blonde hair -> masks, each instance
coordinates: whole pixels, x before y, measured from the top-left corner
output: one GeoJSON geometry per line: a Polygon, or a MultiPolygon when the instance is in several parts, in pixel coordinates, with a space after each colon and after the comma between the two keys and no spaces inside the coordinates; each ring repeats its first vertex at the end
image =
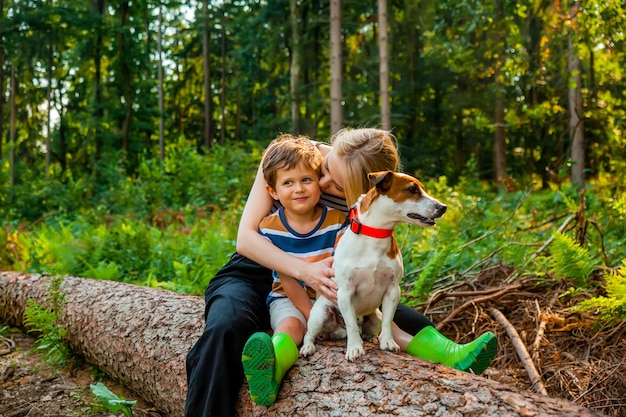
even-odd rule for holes
{"type": "Polygon", "coordinates": [[[337,155],[342,161],[342,171],[344,182],[344,190],[346,201],[349,206],[353,205],[361,194],[367,192],[373,185],[368,178],[368,173],[386,170],[399,171],[400,163],[395,137],[389,131],[373,128],[360,128],[356,129],[343,129],[337,132],[331,139],[331,144],[337,155]]]}
{"type": "Polygon", "coordinates": [[[309,138],[304,136],[296,136],[289,134],[283,134],[272,140],[264,152],[261,164],[264,177],[267,184],[275,189],[277,175],[277,171],[281,169],[291,169],[297,167],[301,162],[306,167],[317,173],[319,179],[321,172],[321,165],[323,161],[323,156],[309,138]]]}

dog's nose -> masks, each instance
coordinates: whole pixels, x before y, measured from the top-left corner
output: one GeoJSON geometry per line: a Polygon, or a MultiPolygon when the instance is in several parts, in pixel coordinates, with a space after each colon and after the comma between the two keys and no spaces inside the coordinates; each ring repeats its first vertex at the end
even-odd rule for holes
{"type": "Polygon", "coordinates": [[[439,204],[437,208],[437,217],[441,217],[446,212],[447,208],[448,207],[444,204],[439,204]]]}

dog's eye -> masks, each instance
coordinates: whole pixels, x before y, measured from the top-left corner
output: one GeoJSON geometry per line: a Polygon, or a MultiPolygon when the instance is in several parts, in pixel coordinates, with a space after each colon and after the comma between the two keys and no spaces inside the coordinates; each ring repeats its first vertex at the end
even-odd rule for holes
{"type": "Polygon", "coordinates": [[[408,188],[409,193],[416,194],[416,195],[421,194],[421,191],[419,187],[415,185],[413,185],[408,188]]]}

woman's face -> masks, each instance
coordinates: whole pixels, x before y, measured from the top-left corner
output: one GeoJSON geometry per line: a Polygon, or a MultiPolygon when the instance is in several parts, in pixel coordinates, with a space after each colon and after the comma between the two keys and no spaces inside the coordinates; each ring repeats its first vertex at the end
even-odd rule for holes
{"type": "Polygon", "coordinates": [[[345,198],[343,173],[340,168],[341,164],[341,158],[336,154],[334,150],[331,150],[324,158],[321,169],[322,175],[319,181],[319,185],[323,192],[332,195],[345,198]]]}

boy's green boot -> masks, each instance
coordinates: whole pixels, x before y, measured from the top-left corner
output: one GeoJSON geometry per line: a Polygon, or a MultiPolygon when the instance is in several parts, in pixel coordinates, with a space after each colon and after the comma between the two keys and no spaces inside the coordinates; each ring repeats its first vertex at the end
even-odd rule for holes
{"type": "Polygon", "coordinates": [[[271,337],[266,333],[258,332],[252,335],[245,344],[242,355],[242,362],[249,387],[251,399],[257,404],[264,406],[268,406],[274,403],[282,380],[285,374],[298,358],[298,348],[290,336],[284,333],[278,333],[271,337]]]}
{"type": "Polygon", "coordinates": [[[405,351],[414,356],[455,368],[456,369],[473,373],[479,376],[490,365],[497,353],[498,345],[497,338],[495,334],[491,332],[486,332],[473,341],[467,344],[457,344],[447,338],[438,331],[432,326],[428,326],[418,332],[409,343],[405,351]]]}

